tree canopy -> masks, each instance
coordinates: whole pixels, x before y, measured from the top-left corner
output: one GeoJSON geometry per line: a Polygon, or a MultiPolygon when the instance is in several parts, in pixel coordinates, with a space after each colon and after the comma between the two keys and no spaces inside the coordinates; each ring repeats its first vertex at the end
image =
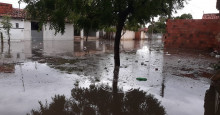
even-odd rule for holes
{"type": "Polygon", "coordinates": [[[166,21],[168,17],[164,16],[160,16],[158,21],[156,22],[151,22],[151,23],[148,27],[148,33],[165,33],[166,31],[166,21]]]}
{"type": "Polygon", "coordinates": [[[189,13],[187,14],[183,14],[180,16],[175,17],[172,19],[193,19],[193,16],[189,13]]]}
{"type": "Polygon", "coordinates": [[[64,33],[65,27],[65,22],[74,22],[74,24],[81,28],[85,28],[86,27],[94,29],[98,29],[115,26],[116,27],[115,44],[115,66],[120,66],[119,51],[119,47],[121,36],[122,29],[127,25],[145,25],[150,21],[151,17],[155,17],[159,15],[166,15],[170,14],[175,10],[183,7],[185,0],[22,0],[29,5],[27,5],[26,9],[32,18],[38,19],[42,24],[49,21],[51,25],[49,28],[54,29],[58,32],[64,33]]]}
{"type": "Polygon", "coordinates": [[[119,17],[126,17],[125,21],[129,25],[136,25],[145,24],[149,22],[151,17],[154,17],[160,14],[169,14],[168,8],[172,7],[172,11],[179,8],[183,7],[183,2],[186,0],[21,0],[28,4],[26,8],[30,17],[34,19],[38,19],[41,23],[41,24],[45,23],[49,21],[51,25],[51,29],[55,29],[58,33],[59,32],[63,33],[65,29],[65,21],[69,22],[74,23],[74,25],[80,28],[85,28],[98,29],[111,26],[116,26],[119,22],[121,18],[119,17]],[[172,6],[168,3],[172,2],[172,6]]]}

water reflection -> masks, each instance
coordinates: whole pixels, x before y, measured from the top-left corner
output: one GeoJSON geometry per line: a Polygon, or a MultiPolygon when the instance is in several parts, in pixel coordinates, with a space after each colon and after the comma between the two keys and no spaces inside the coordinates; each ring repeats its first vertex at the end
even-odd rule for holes
{"type": "Polygon", "coordinates": [[[204,115],[220,115],[220,81],[216,81],[218,82],[213,82],[210,86],[210,87],[206,92],[204,106],[205,110],[204,115]]]}
{"type": "MultiPolygon", "coordinates": [[[[12,42],[9,49],[8,44],[4,44],[3,51],[0,56],[0,79],[0,115],[22,115],[39,106],[37,102],[38,100],[43,102],[46,98],[50,104],[50,98],[56,94],[62,95],[63,93],[69,100],[70,94],[70,90],[74,87],[74,83],[77,81],[79,87],[87,87],[91,84],[112,84],[109,92],[120,92],[115,94],[111,93],[112,99],[116,105],[120,105],[120,98],[112,98],[115,97],[120,97],[121,93],[122,93],[117,87],[123,88],[123,92],[133,88],[142,90],[154,95],[166,109],[167,115],[198,115],[204,114],[204,102],[205,92],[209,87],[210,84],[209,79],[203,78],[203,76],[212,75],[211,65],[219,60],[206,55],[201,52],[178,51],[174,52],[163,48],[163,44],[161,40],[143,41],[136,41],[130,40],[121,42],[121,59],[122,63],[120,68],[114,68],[113,43],[109,41],[99,40],[93,40],[86,43],[81,40],[77,41],[46,41],[35,44],[29,41],[25,42],[12,42]],[[136,80],[137,77],[143,77],[147,78],[147,82],[141,82],[136,80]],[[118,71],[120,77],[113,77],[118,71]],[[12,58],[6,58],[8,54],[9,51],[12,58]],[[12,108],[9,112],[7,108],[12,108]]],[[[121,111],[117,108],[115,108],[115,111],[121,111]]]]}
{"type": "Polygon", "coordinates": [[[79,114],[88,115],[98,115],[96,114],[105,115],[124,115],[122,114],[129,115],[165,115],[166,113],[164,108],[160,103],[154,96],[138,89],[132,89],[127,92],[123,92],[122,90],[118,88],[118,78],[119,68],[115,68],[114,70],[114,74],[113,87],[111,87],[107,85],[92,85],[91,84],[89,88],[83,88],[77,87],[72,89],[71,97],[72,98],[68,99],[63,95],[56,95],[56,96],[52,98],[52,103],[43,105],[41,101],[40,104],[40,109],[38,110],[32,110],[30,115],[81,115],[79,114]]]}

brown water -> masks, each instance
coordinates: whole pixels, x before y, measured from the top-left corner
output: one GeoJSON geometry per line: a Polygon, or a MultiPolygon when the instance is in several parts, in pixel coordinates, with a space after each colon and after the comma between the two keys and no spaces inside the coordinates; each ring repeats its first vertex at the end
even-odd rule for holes
{"type": "MultiPolygon", "coordinates": [[[[77,87],[82,88],[78,90],[83,90],[91,85],[98,86],[106,85],[111,87],[115,81],[113,75],[114,66],[113,47],[113,41],[107,41],[99,40],[84,42],[79,40],[77,41],[49,41],[34,43],[28,41],[22,42],[12,42],[10,49],[6,43],[1,51],[0,60],[0,115],[22,115],[28,113],[33,109],[39,109],[38,101],[42,101],[43,105],[46,101],[51,102],[51,97],[54,97],[56,94],[65,95],[66,99],[75,97],[70,93],[77,87]]],[[[219,61],[219,60],[210,56],[206,52],[187,50],[172,50],[164,49],[162,40],[142,41],[121,41],[121,64],[117,81],[117,85],[118,93],[127,96],[127,92],[135,91],[139,88],[138,92],[147,92],[146,95],[149,95],[158,104],[158,108],[163,108],[164,112],[169,115],[203,115],[205,110],[204,108],[205,92],[209,89],[211,83],[209,79],[214,73],[213,65],[219,61]],[[139,81],[135,79],[138,77],[142,77],[147,78],[147,81],[139,81]]],[[[104,95],[112,92],[112,88],[106,88],[104,95]]],[[[89,100],[94,103],[105,103],[105,101],[98,102],[95,100],[89,100]]],[[[130,97],[129,100],[121,103],[130,103],[130,97]]],[[[95,95],[99,95],[101,93],[96,91],[95,95]]],[[[133,106],[129,105],[130,109],[127,110],[132,110],[133,106]]],[[[211,101],[209,98],[205,101],[211,101]]],[[[150,112],[148,111],[139,111],[142,112],[150,112]]],[[[119,98],[119,100],[123,100],[123,98],[119,98]]],[[[107,105],[105,109],[109,109],[107,105]]],[[[90,94],[93,90],[90,89],[90,94]]],[[[156,107],[154,111],[157,111],[156,107]]]]}

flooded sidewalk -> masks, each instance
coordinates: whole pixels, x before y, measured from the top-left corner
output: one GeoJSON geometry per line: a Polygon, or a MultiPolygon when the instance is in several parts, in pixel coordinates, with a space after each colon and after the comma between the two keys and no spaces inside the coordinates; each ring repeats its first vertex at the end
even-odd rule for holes
{"type": "MultiPolygon", "coordinates": [[[[60,95],[64,95],[68,99],[81,94],[76,94],[73,97],[73,91],[79,92],[85,90],[82,88],[89,88],[92,86],[114,86],[114,54],[113,50],[114,42],[105,40],[95,40],[86,42],[81,40],[76,40],[74,41],[52,41],[36,42],[32,43],[31,41],[19,42],[12,42],[10,47],[6,43],[2,49],[1,47],[0,58],[0,115],[21,115],[30,113],[32,109],[38,110],[40,107],[38,101],[40,101],[44,104],[47,100],[48,103],[52,102],[51,96],[60,95]],[[83,89],[75,89],[78,87],[83,89]]],[[[130,40],[122,41],[120,46],[121,50],[121,65],[119,69],[118,77],[116,85],[119,93],[124,95],[124,97],[128,96],[129,92],[137,91],[143,91],[151,98],[155,101],[161,111],[162,112],[157,114],[179,115],[203,115],[207,108],[204,108],[205,101],[212,101],[205,98],[206,91],[209,90],[211,83],[210,79],[215,72],[214,68],[214,64],[218,63],[219,59],[210,56],[208,52],[188,50],[168,49],[164,49],[162,40],[158,39],[149,41],[148,40],[138,41],[130,40]],[[139,81],[135,78],[146,78],[148,81],[139,81]]],[[[102,88],[97,87],[97,91],[95,95],[99,95],[102,89],[105,89],[103,95],[110,95],[107,93],[112,91],[112,88],[102,88]]],[[[94,89],[87,89],[89,90],[88,94],[93,93],[94,89]]],[[[99,104],[96,100],[91,100],[91,102],[99,104]]],[[[130,103],[128,100],[122,103],[130,103]]],[[[106,105],[104,109],[108,109],[106,105]]],[[[137,93],[141,95],[143,93],[137,93]]],[[[100,103],[106,103],[104,101],[100,103]]],[[[87,94],[82,94],[84,96],[87,94]]]]}

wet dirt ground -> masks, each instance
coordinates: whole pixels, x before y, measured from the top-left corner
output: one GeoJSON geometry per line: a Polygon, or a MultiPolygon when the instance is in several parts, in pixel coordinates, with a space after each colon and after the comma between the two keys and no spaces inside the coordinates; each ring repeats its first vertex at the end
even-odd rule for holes
{"type": "MultiPolygon", "coordinates": [[[[88,87],[92,84],[96,85],[103,84],[112,85],[113,79],[114,62],[113,47],[114,46],[113,41],[101,40],[96,40],[85,42],[81,40],[76,40],[74,41],[46,41],[33,43],[29,41],[21,42],[12,42],[9,48],[8,44],[6,44],[1,48],[0,57],[0,115],[22,115],[28,113],[33,109],[38,109],[39,105],[38,101],[46,102],[46,100],[51,103],[51,97],[57,94],[63,94],[67,97],[71,97],[71,90],[75,87],[88,87]]],[[[156,40],[134,41],[135,40],[121,41],[121,66],[119,70],[118,87],[122,89],[123,93],[132,89],[139,89],[153,95],[161,104],[165,109],[166,114],[171,115],[204,115],[205,109],[204,107],[206,91],[210,88],[211,83],[210,79],[215,72],[212,66],[220,60],[210,56],[208,52],[192,50],[168,49],[163,48],[163,42],[159,39],[156,40]],[[146,81],[139,81],[135,79],[139,77],[148,79],[146,81]]],[[[208,98],[206,101],[210,101],[208,98]]]]}

